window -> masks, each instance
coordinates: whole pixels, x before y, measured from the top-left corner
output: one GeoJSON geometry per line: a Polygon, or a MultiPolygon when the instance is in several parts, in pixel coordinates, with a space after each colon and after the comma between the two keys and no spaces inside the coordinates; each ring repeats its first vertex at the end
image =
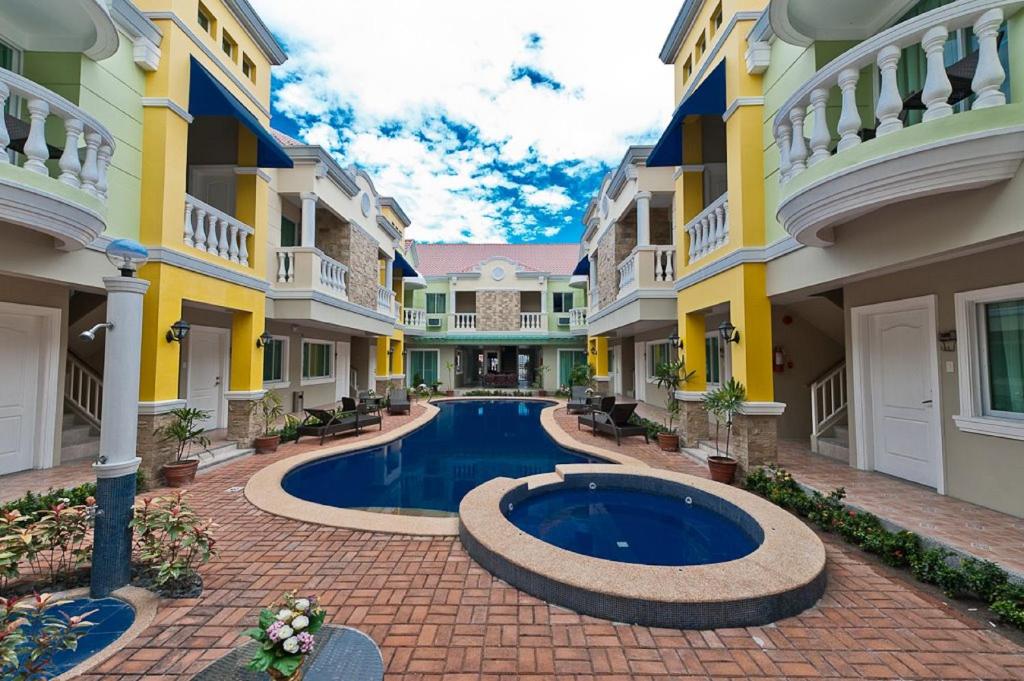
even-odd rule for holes
{"type": "Polygon", "coordinates": [[[719,386],[731,377],[730,367],[730,357],[721,340],[717,329],[706,334],[705,341],[705,377],[709,386],[719,386]]]}
{"type": "Polygon", "coordinates": [[[553,311],[557,313],[564,313],[568,312],[573,308],[574,300],[574,292],[555,292],[553,295],[553,311]]]}
{"type": "Polygon", "coordinates": [[[711,20],[710,35],[714,36],[722,25],[723,17],[721,4],[719,4],[713,14],[711,20]]]}
{"type": "Polygon", "coordinates": [[[197,21],[201,28],[210,35],[214,35],[215,27],[215,23],[212,15],[208,9],[204,5],[200,3],[198,7],[197,21]]]}
{"type": "Polygon", "coordinates": [[[255,65],[249,57],[243,54],[242,61],[242,71],[244,75],[252,81],[255,82],[256,78],[255,65]]]}
{"type": "Polygon", "coordinates": [[[233,61],[236,59],[236,54],[237,44],[229,34],[227,31],[222,31],[221,46],[222,51],[233,61]]]}
{"type": "Polygon", "coordinates": [[[328,342],[304,340],[302,350],[302,377],[303,381],[325,382],[333,377],[333,344],[328,342]]]}
{"type": "Polygon", "coordinates": [[[424,384],[431,385],[438,381],[438,363],[439,352],[435,350],[410,350],[409,355],[409,365],[407,373],[409,384],[414,387],[424,384]]]}
{"type": "Polygon", "coordinates": [[[569,386],[571,383],[571,375],[574,367],[587,364],[588,358],[586,351],[582,350],[564,350],[560,349],[558,352],[558,372],[559,386],[569,386]]]}
{"type": "Polygon", "coordinates": [[[463,351],[460,349],[456,349],[455,354],[455,373],[458,375],[462,375],[464,370],[464,366],[463,364],[464,360],[463,351]]]}
{"type": "Polygon", "coordinates": [[[657,341],[659,342],[649,343],[647,347],[647,377],[649,381],[654,380],[657,374],[658,367],[670,360],[670,344],[666,341],[657,341]]]}
{"type": "Polygon", "coordinates": [[[690,58],[687,58],[682,68],[682,80],[683,84],[687,83],[690,79],[692,71],[692,66],[690,58]]]}
{"type": "Polygon", "coordinates": [[[426,314],[444,314],[446,311],[446,307],[447,295],[443,293],[426,293],[426,314]]]}
{"type": "Polygon", "coordinates": [[[960,414],[953,418],[960,430],[1015,439],[1024,440],[1024,283],[956,294],[955,301],[957,324],[956,337],[960,374],[960,414]]]}
{"type": "Polygon", "coordinates": [[[695,52],[695,56],[694,58],[695,62],[700,60],[706,50],[706,41],[705,34],[702,33],[698,39],[696,43],[695,52]]]}
{"type": "Polygon", "coordinates": [[[280,245],[283,247],[292,247],[298,245],[297,233],[297,223],[289,218],[282,216],[281,221],[281,234],[280,245]]]}
{"type": "Polygon", "coordinates": [[[275,336],[263,347],[264,357],[263,382],[267,384],[288,384],[288,338],[275,336]]]}

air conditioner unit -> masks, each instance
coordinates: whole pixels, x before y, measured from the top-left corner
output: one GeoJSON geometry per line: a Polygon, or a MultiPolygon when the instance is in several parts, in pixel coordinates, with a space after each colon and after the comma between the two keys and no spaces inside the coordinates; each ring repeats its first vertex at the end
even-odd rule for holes
{"type": "Polygon", "coordinates": [[[429,329],[440,329],[442,325],[442,319],[439,317],[428,317],[426,323],[426,327],[429,329]]]}
{"type": "Polygon", "coordinates": [[[558,326],[570,326],[570,316],[566,315],[557,317],[557,322],[558,326]]]}

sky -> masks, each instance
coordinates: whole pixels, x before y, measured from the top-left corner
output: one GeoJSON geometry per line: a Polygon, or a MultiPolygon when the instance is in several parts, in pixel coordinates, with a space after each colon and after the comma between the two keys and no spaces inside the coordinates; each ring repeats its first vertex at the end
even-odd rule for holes
{"type": "Polygon", "coordinates": [[[515,0],[251,0],[290,58],[272,73],[272,126],[305,142],[323,145],[345,166],[356,165],[370,173],[379,192],[395,197],[413,222],[406,236],[425,242],[533,243],[578,241],[583,229],[582,214],[605,174],[617,165],[629,145],[655,142],[672,113],[672,67],[662,64],[657,56],[681,0],[515,0]]]}

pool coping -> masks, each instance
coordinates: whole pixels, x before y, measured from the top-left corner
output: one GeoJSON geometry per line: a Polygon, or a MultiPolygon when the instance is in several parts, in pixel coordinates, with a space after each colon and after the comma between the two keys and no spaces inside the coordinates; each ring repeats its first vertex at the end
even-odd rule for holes
{"type": "Polygon", "coordinates": [[[565,401],[543,397],[486,396],[435,397],[430,402],[422,402],[425,409],[424,413],[399,427],[376,437],[327,447],[298,454],[270,464],[251,476],[245,486],[244,494],[248,501],[261,510],[274,515],[317,525],[373,532],[422,536],[459,536],[459,520],[457,516],[441,517],[404,515],[340,508],[303,500],[286,492],[282,484],[285,475],[298,466],[321,459],[385,445],[405,436],[425,425],[440,412],[437,403],[460,401],[537,401],[551,403],[541,411],[540,423],[549,436],[561,447],[617,464],[646,467],[640,460],[605,449],[579,442],[567,434],[555,421],[554,413],[565,401]]]}
{"type": "MultiPolygon", "coordinates": [[[[109,595],[130,604],[135,612],[135,618],[131,626],[111,643],[74,667],[56,677],[51,681],[66,681],[78,677],[105,661],[125,647],[140,635],[155,620],[159,599],[157,595],[145,589],[132,586],[126,586],[114,591],[109,595]]],[[[87,586],[67,591],[54,593],[53,597],[58,600],[89,597],[91,591],[87,586]]]]}
{"type": "Polygon", "coordinates": [[[760,625],[802,612],[818,600],[826,587],[825,549],[819,537],[801,521],[774,504],[742,490],[694,476],[661,469],[601,464],[562,464],[554,472],[517,479],[497,478],[474,489],[464,497],[460,506],[460,540],[472,558],[497,577],[530,594],[584,614],[635,624],[673,628],[712,628],[760,625]],[[751,516],[762,528],[765,538],[755,551],[737,560],[708,565],[680,566],[649,566],[590,557],[553,546],[518,529],[502,513],[500,505],[506,494],[525,484],[531,490],[550,485],[561,485],[576,475],[646,477],[676,483],[722,499],[751,516]]]}

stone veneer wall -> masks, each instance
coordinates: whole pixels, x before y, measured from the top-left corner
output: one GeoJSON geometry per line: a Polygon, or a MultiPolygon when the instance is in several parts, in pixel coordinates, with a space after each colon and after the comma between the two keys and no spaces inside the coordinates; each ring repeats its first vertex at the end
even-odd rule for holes
{"type": "Polygon", "coordinates": [[[622,223],[617,223],[614,228],[615,236],[614,249],[616,266],[624,260],[630,254],[637,244],[636,226],[622,223]]]}
{"type": "Polygon", "coordinates": [[[349,267],[347,292],[349,300],[354,303],[376,311],[377,301],[377,290],[379,273],[378,256],[378,245],[372,238],[358,229],[352,228],[350,232],[350,260],[346,263],[349,267]]]}
{"type": "Polygon", "coordinates": [[[478,290],[476,294],[477,327],[478,331],[497,331],[518,330],[520,326],[520,295],[518,291],[512,290],[478,290]]]}
{"type": "Polygon", "coordinates": [[[352,230],[349,224],[340,220],[328,211],[318,210],[316,218],[316,231],[315,240],[316,246],[328,256],[348,266],[350,265],[351,255],[351,238],[352,230]]]}
{"type": "Polygon", "coordinates": [[[254,438],[260,434],[261,426],[256,413],[252,411],[253,400],[246,400],[230,399],[228,403],[228,414],[227,439],[236,443],[239,448],[252,448],[254,438]]]}
{"type": "Polygon", "coordinates": [[[137,456],[141,457],[140,469],[144,474],[150,486],[162,486],[160,471],[162,464],[174,462],[176,451],[176,446],[174,442],[165,439],[155,431],[173,422],[174,418],[171,414],[139,414],[137,421],[138,425],[137,438],[137,456]]]}
{"type": "Polygon", "coordinates": [[[603,308],[615,300],[617,293],[617,286],[618,274],[617,267],[618,261],[615,260],[615,228],[609,228],[598,242],[597,255],[597,291],[599,308],[603,308]]]}

